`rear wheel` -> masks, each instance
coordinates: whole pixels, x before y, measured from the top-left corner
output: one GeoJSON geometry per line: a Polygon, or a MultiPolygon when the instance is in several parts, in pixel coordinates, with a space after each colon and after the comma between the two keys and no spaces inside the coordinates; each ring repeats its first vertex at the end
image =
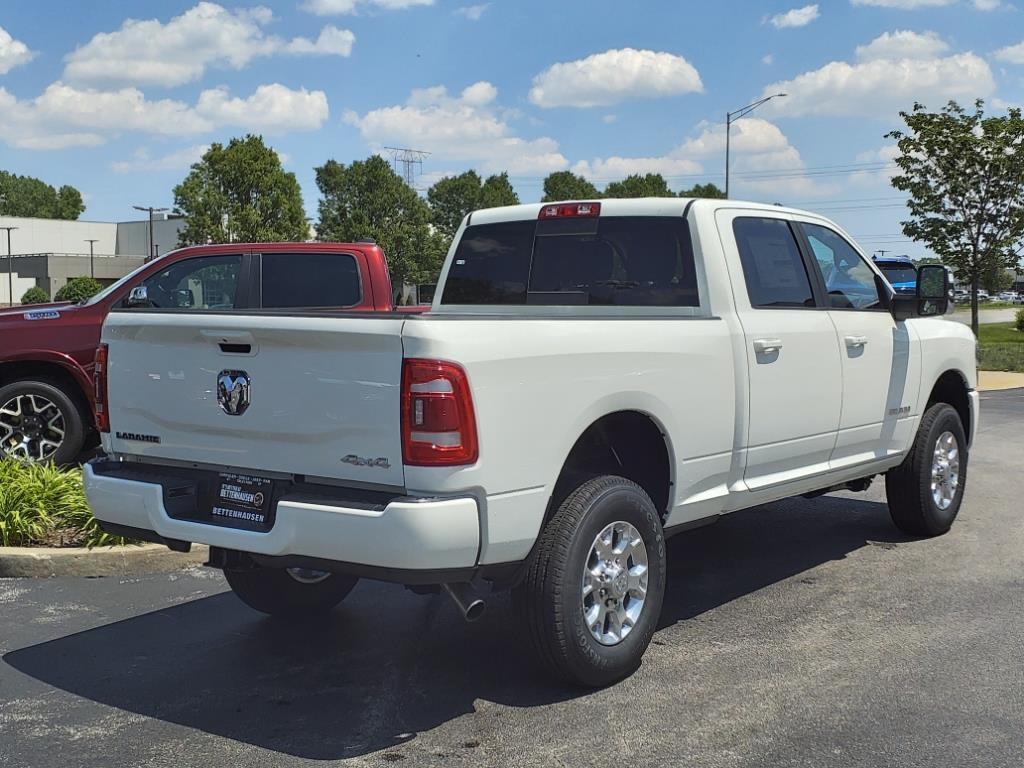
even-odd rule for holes
{"type": "Polygon", "coordinates": [[[901,465],[886,474],[886,490],[889,509],[895,525],[903,532],[917,536],[937,536],[948,531],[957,517],[965,489],[968,458],[967,443],[964,429],[958,413],[951,405],[939,403],[928,408],[923,417],[912,449],[901,465]]]}
{"type": "Polygon", "coordinates": [[[527,627],[532,646],[542,663],[555,675],[576,683],[596,687],[610,684],[634,672],[653,636],[660,613],[665,587],[665,543],[659,516],[649,496],[637,484],[618,476],[604,476],[585,481],[562,504],[542,532],[522,583],[514,591],[513,598],[518,616],[527,627]]]}
{"type": "Polygon", "coordinates": [[[225,570],[224,575],[233,592],[249,607],[270,615],[296,617],[328,612],[341,602],[357,584],[358,578],[333,573],[301,568],[268,568],[256,566],[242,570],[225,570]]]}
{"type": "Polygon", "coordinates": [[[71,463],[77,458],[83,447],[88,419],[87,409],[57,385],[45,380],[22,380],[0,387],[0,456],[31,462],[53,461],[58,464],[71,463]]]}

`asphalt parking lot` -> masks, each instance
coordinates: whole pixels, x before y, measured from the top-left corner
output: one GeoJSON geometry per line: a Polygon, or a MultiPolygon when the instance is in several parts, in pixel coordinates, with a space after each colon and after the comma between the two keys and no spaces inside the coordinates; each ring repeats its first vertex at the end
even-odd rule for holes
{"type": "Polygon", "coordinates": [[[925,541],[905,539],[890,525],[880,482],[866,494],[842,494],[763,506],[671,540],[669,588],[662,623],[639,673],[609,690],[588,692],[553,685],[533,669],[504,599],[493,601],[483,621],[466,626],[444,596],[415,596],[400,587],[364,582],[327,621],[282,625],[246,609],[228,592],[219,573],[203,569],[130,580],[0,580],[0,766],[311,766],[333,761],[352,765],[679,766],[1020,766],[1024,749],[1024,477],[1024,390],[983,395],[983,425],[971,459],[967,497],[956,527],[946,537],[925,541]]]}

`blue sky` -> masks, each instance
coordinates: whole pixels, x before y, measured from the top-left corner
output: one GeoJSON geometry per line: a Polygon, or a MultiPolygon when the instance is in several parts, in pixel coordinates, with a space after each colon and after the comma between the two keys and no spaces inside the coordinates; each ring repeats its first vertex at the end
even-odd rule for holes
{"type": "Polygon", "coordinates": [[[661,171],[677,189],[703,180],[723,184],[724,114],[772,91],[788,92],[733,127],[733,196],[798,205],[828,214],[857,236],[866,248],[925,255],[899,233],[902,197],[887,184],[893,150],[883,134],[899,125],[898,111],[918,99],[935,108],[951,97],[966,103],[982,96],[996,112],[1024,101],[1024,11],[1002,0],[836,0],[832,2],[560,2],[524,0],[287,0],[244,3],[165,0],[158,2],[5,0],[0,11],[0,168],[80,188],[88,204],[84,219],[131,219],[133,204],[171,205],[171,190],[208,143],[251,132],[262,133],[302,183],[306,207],[314,217],[318,197],[312,169],[330,158],[349,163],[391,144],[427,150],[420,185],[472,167],[486,173],[507,169],[524,203],[540,199],[542,178],[552,170],[573,169],[602,184],[631,172],[661,171]]]}

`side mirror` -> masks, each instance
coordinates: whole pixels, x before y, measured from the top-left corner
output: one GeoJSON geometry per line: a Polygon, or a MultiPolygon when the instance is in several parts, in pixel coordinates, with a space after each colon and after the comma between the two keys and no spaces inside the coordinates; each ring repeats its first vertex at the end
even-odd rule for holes
{"type": "Polygon", "coordinates": [[[148,297],[148,290],[146,286],[137,286],[132,288],[128,296],[126,303],[128,307],[149,307],[150,303],[148,297]]]}
{"type": "Polygon", "coordinates": [[[915,297],[893,295],[892,302],[892,312],[896,320],[903,320],[913,317],[925,317],[941,315],[947,312],[949,304],[949,277],[945,266],[930,264],[919,266],[915,297]]]}

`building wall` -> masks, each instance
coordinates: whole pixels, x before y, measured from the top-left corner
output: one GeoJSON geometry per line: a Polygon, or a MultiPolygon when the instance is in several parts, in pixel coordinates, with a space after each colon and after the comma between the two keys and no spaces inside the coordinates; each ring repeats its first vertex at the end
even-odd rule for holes
{"type": "MultiPolygon", "coordinates": [[[[13,254],[40,253],[89,253],[88,239],[96,239],[94,254],[116,254],[117,223],[76,221],[0,216],[0,227],[18,227],[11,234],[11,249],[13,254]]],[[[6,232],[0,232],[0,255],[7,255],[6,232]]],[[[6,266],[0,266],[5,272],[6,266]]]]}
{"type": "MultiPolygon", "coordinates": [[[[140,221],[122,222],[117,225],[117,236],[116,253],[121,254],[144,255],[148,254],[148,221],[140,221]]],[[[162,255],[177,248],[178,234],[185,225],[185,218],[174,218],[170,219],[153,219],[153,241],[157,247],[156,254],[162,255]]]]}
{"type": "Polygon", "coordinates": [[[37,283],[34,279],[20,276],[16,271],[13,277],[13,288],[14,302],[9,297],[9,282],[7,273],[0,274],[0,305],[9,306],[20,301],[21,296],[30,288],[37,283]]]}

